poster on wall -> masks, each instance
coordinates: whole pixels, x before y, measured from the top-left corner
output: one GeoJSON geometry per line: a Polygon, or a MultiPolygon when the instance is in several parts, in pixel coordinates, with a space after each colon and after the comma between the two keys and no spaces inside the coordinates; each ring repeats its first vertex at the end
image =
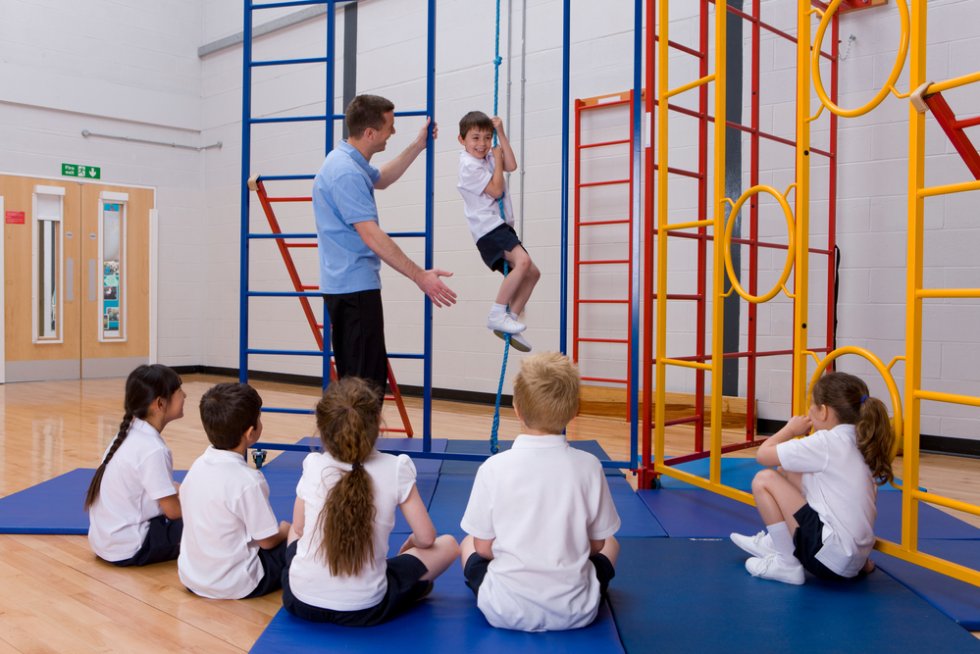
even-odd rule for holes
{"type": "Polygon", "coordinates": [[[103,332],[105,337],[120,337],[120,324],[119,313],[120,309],[119,284],[119,261],[103,261],[103,332]]]}

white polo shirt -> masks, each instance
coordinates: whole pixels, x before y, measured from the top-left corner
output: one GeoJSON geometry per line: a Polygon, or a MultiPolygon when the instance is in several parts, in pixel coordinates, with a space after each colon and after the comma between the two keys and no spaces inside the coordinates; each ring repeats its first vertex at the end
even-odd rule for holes
{"type": "MultiPolygon", "coordinates": [[[[495,164],[493,152],[488,152],[484,159],[477,158],[462,150],[459,156],[459,175],[457,187],[463,200],[465,215],[475,242],[488,233],[505,222],[501,218],[497,199],[484,192],[492,177],[495,164]]],[[[506,223],[513,226],[514,222],[513,211],[509,191],[505,189],[503,200],[506,223]]]]}
{"type": "Polygon", "coordinates": [[[179,490],[184,523],[178,560],[178,571],[181,582],[197,595],[217,599],[240,599],[255,590],[265,571],[258,556],[259,547],[256,541],[276,535],[280,526],[269,502],[269,489],[263,473],[249,467],[243,457],[236,452],[209,447],[192,465],[179,490]]]}
{"type": "Polygon", "coordinates": [[[519,435],[510,450],[493,456],[479,467],[461,526],[474,537],[492,541],[493,558],[479,591],[477,604],[491,626],[528,631],[563,630],[586,626],[596,618],[600,597],[600,586],[593,565],[589,562],[590,541],[612,537],[621,525],[599,460],[589,453],[572,448],[561,435],[537,436],[519,435]]]}
{"type": "Polygon", "coordinates": [[[416,480],[416,468],[407,455],[395,456],[374,451],[363,465],[371,478],[375,510],[373,530],[373,556],[365,565],[357,576],[333,576],[319,552],[322,541],[322,531],[318,529],[319,515],[328,494],[351,465],[335,460],[328,452],[310,453],[304,460],[302,476],[297,486],[297,498],[303,500],[305,507],[304,532],[297,545],[297,552],[290,565],[288,573],[290,590],[297,599],[309,605],[339,611],[353,611],[374,607],[383,599],[387,591],[386,564],[389,536],[394,526],[396,507],[407,500],[416,480]]]}
{"type": "Polygon", "coordinates": [[[149,529],[148,521],[162,513],[158,500],[176,494],[173,479],[172,455],[157,430],[145,421],[134,417],[127,436],[106,467],[101,483],[99,496],[89,509],[89,524],[88,538],[90,546],[96,555],[109,562],[123,561],[134,556],[141,546],[149,529]]]}
{"type": "Polygon", "coordinates": [[[833,572],[845,577],[855,577],[866,562],[875,542],[873,529],[876,516],[876,487],[870,470],[856,444],[856,427],[851,424],[841,424],[830,430],[821,430],[803,438],[780,443],[776,449],[781,467],[786,471],[802,473],[802,485],[805,498],[824,524],[822,536],[823,546],[815,557],[833,572]]]}

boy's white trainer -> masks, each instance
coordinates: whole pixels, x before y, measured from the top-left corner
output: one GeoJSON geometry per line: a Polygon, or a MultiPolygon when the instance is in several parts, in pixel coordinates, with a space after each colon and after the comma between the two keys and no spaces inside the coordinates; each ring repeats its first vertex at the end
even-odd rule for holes
{"type": "Polygon", "coordinates": [[[525,331],[526,325],[515,320],[506,313],[497,314],[491,313],[488,317],[487,324],[487,328],[497,333],[497,331],[513,335],[525,331]]]}
{"type": "Polygon", "coordinates": [[[750,574],[757,577],[794,585],[804,585],[805,577],[803,566],[799,562],[787,563],[777,554],[771,554],[764,557],[752,557],[746,560],[745,567],[750,574]]]}
{"type": "MultiPolygon", "coordinates": [[[[515,349],[523,353],[531,352],[532,346],[523,334],[510,334],[510,346],[515,349]]],[[[503,340],[509,335],[499,330],[494,330],[494,334],[503,340]]]]}
{"type": "Polygon", "coordinates": [[[752,536],[735,533],[730,533],[730,540],[741,549],[755,557],[764,557],[768,555],[778,553],[769,534],[763,530],[752,536]]]}

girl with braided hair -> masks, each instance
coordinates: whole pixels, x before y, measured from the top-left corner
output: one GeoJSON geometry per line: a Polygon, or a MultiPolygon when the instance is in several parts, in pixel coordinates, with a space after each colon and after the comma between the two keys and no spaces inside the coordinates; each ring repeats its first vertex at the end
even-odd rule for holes
{"type": "Polygon", "coordinates": [[[450,535],[438,536],[416,486],[416,468],[409,456],[385,454],[374,449],[380,430],[381,406],[375,386],[361,378],[347,376],[331,383],[316,407],[316,421],[324,451],[307,455],[299,482],[282,581],[284,607],[294,615],[307,620],[351,626],[374,626],[400,613],[430,592],[433,580],[448,568],[460,552],[456,540],[450,535]],[[412,530],[396,556],[387,558],[389,537],[395,523],[395,508],[399,507],[412,530]]]}
{"type": "Polygon", "coordinates": [[[813,387],[811,405],[807,416],[796,416],[760,447],[756,459],[763,465],[780,467],[761,471],[753,478],[752,489],[758,511],[768,529],[752,536],[733,533],[730,540],[752,556],[744,565],[751,575],[797,585],[805,583],[804,569],[819,578],[832,580],[853,579],[873,571],[874,563],[868,558],[875,541],[874,532],[877,486],[891,481],[895,438],[885,405],[878,398],[870,397],[867,385],[857,376],[833,371],[822,376],[813,387]]]}
{"type": "Polygon", "coordinates": [[[182,529],[181,510],[173,475],[172,454],[160,435],[167,423],[182,417],[185,395],[179,375],[165,365],[139,365],[127,378],[125,394],[125,413],[118,432],[106,451],[89,487],[84,504],[89,516],[88,540],[93,551],[99,558],[118,566],[144,565],[177,558],[182,529]]]}

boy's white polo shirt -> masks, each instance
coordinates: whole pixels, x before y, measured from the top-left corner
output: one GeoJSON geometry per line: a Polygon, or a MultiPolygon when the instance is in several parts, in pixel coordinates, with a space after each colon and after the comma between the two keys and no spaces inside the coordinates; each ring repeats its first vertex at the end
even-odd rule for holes
{"type": "MultiPolygon", "coordinates": [[[[104,471],[99,496],[89,509],[89,523],[88,540],[93,552],[102,559],[111,562],[123,561],[133,557],[140,548],[149,529],[149,520],[163,513],[157,500],[177,494],[173,482],[172,455],[159,433],[153,426],[138,418],[133,418],[128,433],[104,471]]],[[[103,457],[103,461],[111,446],[111,442],[103,457]]]]}
{"type": "Polygon", "coordinates": [[[529,631],[576,629],[590,624],[596,616],[600,597],[599,581],[589,559],[590,541],[612,537],[621,525],[599,460],[589,453],[572,448],[561,435],[536,436],[519,435],[510,450],[493,456],[479,467],[461,526],[469,535],[492,542],[493,557],[478,594],[478,606],[492,626],[529,631]]]}
{"type": "Polygon", "coordinates": [[[258,555],[259,546],[255,541],[277,535],[279,524],[269,502],[269,489],[263,473],[249,467],[241,454],[209,447],[193,464],[180,488],[180,495],[184,524],[178,561],[178,571],[181,582],[195,594],[216,599],[236,599],[244,597],[254,590],[263,576],[264,570],[258,555]]]}
{"type": "Polygon", "coordinates": [[[458,182],[457,187],[463,200],[465,215],[475,242],[494,229],[505,223],[513,227],[514,221],[513,210],[509,192],[506,188],[502,197],[505,220],[501,218],[498,200],[484,192],[492,177],[495,164],[493,151],[488,152],[485,158],[481,159],[473,156],[464,150],[460,152],[458,182]]]}
{"type": "Polygon", "coordinates": [[[806,501],[819,516],[824,525],[822,534],[823,546],[815,557],[833,572],[845,577],[855,577],[866,562],[875,542],[873,528],[876,517],[876,487],[870,470],[856,444],[856,427],[851,424],[840,424],[829,430],[821,430],[803,438],[779,443],[776,450],[781,467],[786,471],[802,473],[802,485],[806,501]]]}

